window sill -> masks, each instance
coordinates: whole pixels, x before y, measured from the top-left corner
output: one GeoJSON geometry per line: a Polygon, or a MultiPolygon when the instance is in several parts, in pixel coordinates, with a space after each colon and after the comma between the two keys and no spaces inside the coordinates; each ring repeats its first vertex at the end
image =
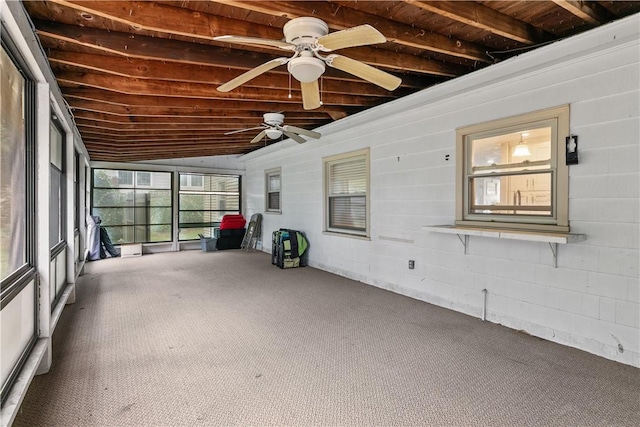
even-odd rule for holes
{"type": "Polygon", "coordinates": [[[586,234],[576,234],[560,232],[551,232],[520,230],[499,229],[494,229],[478,227],[466,227],[451,225],[440,225],[438,226],[423,226],[422,229],[426,231],[449,234],[456,234],[462,243],[467,255],[467,251],[469,240],[469,236],[474,236],[503,239],[530,241],[548,243],[553,253],[554,263],[555,268],[557,265],[557,244],[563,244],[574,243],[586,240],[586,234]],[[465,236],[463,240],[461,236],[465,236]]]}
{"type": "Polygon", "coordinates": [[[355,239],[362,240],[370,241],[371,239],[369,236],[365,235],[352,234],[334,231],[330,231],[326,230],[322,232],[322,234],[327,235],[340,237],[351,238],[355,239]]]}

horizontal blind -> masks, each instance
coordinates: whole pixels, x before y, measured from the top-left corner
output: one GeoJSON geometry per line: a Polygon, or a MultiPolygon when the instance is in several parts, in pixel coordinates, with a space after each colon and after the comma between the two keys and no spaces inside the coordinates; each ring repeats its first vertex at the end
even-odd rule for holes
{"type": "Polygon", "coordinates": [[[366,196],[334,196],[329,199],[330,216],[329,227],[361,231],[366,231],[366,196]]]}
{"type": "Polygon", "coordinates": [[[280,176],[275,174],[269,176],[268,191],[271,192],[275,192],[280,191],[280,176]]]}
{"type": "Polygon", "coordinates": [[[364,156],[359,157],[331,164],[329,168],[329,195],[350,194],[366,194],[366,160],[364,156]]]}

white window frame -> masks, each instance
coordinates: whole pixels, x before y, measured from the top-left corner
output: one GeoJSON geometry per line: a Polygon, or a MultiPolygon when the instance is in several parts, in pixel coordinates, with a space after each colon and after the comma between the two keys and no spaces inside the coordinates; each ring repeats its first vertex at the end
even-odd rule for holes
{"type": "Polygon", "coordinates": [[[456,225],[492,228],[501,228],[561,232],[569,232],[568,203],[568,168],[566,164],[565,139],[569,134],[569,123],[570,113],[569,104],[557,107],[533,112],[456,129],[456,225]],[[550,171],[552,175],[551,184],[551,198],[552,212],[550,216],[541,217],[498,214],[475,214],[471,212],[470,178],[471,162],[470,146],[473,140],[479,138],[517,132],[542,122],[552,123],[550,171]]]}
{"type": "Polygon", "coordinates": [[[273,168],[275,169],[265,170],[265,212],[276,213],[282,213],[282,179],[281,168],[273,168]],[[278,201],[279,199],[278,207],[276,208],[270,206],[270,200],[269,195],[272,193],[279,193],[278,201]],[[269,186],[270,186],[271,178],[277,176],[279,181],[279,189],[276,191],[272,191],[269,186]]]}
{"type": "Polygon", "coordinates": [[[324,232],[360,237],[369,238],[370,234],[370,151],[368,148],[351,152],[323,158],[324,205],[324,232]],[[330,170],[333,165],[354,161],[355,160],[362,160],[365,162],[364,175],[366,189],[364,193],[352,193],[348,195],[343,195],[331,194],[330,190],[331,186],[330,179],[330,170]],[[331,215],[330,211],[331,199],[335,197],[364,197],[365,199],[365,227],[359,230],[355,229],[332,226],[331,215]]]}

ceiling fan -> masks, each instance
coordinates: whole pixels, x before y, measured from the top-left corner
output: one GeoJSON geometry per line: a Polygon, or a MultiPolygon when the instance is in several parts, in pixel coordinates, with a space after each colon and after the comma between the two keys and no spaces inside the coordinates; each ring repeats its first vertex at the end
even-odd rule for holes
{"type": "Polygon", "coordinates": [[[387,42],[386,38],[376,29],[367,24],[335,32],[329,34],[327,24],[322,20],[311,17],[300,17],[287,22],[283,29],[285,41],[230,35],[214,37],[214,40],[240,44],[270,46],[294,52],[293,56],[276,58],[254,68],[218,87],[219,91],[226,92],[230,91],[263,73],[286,63],[288,70],[301,84],[303,107],[307,110],[321,107],[318,79],[325,71],[325,64],[358,77],[389,90],[394,90],[400,85],[401,79],[364,63],[344,56],[333,54],[321,57],[320,52],[330,52],[339,49],[387,42]]]}
{"type": "Polygon", "coordinates": [[[242,132],[260,129],[263,130],[250,141],[252,143],[256,143],[266,136],[267,137],[274,140],[280,138],[283,134],[299,143],[303,143],[307,141],[299,135],[304,135],[316,139],[320,138],[321,134],[317,132],[308,130],[294,126],[288,125],[281,126],[284,120],[284,115],[280,113],[263,113],[264,123],[257,127],[238,130],[225,133],[225,135],[229,135],[242,132]]]}

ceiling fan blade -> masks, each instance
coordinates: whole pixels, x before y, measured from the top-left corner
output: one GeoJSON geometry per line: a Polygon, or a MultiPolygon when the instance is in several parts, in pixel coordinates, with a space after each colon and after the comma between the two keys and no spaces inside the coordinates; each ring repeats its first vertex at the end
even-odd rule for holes
{"type": "Polygon", "coordinates": [[[299,143],[303,143],[307,141],[295,133],[284,130],[282,132],[288,137],[294,140],[299,143]]]}
{"type": "Polygon", "coordinates": [[[260,129],[265,129],[265,126],[258,126],[260,127],[255,127],[238,130],[236,130],[224,133],[224,135],[229,135],[238,133],[243,132],[260,129]]]}
{"type": "Polygon", "coordinates": [[[339,49],[351,47],[375,44],[387,42],[383,34],[373,27],[367,24],[359,26],[335,32],[326,35],[318,38],[317,42],[321,51],[327,52],[339,49]]]}
{"type": "Polygon", "coordinates": [[[309,110],[321,107],[320,94],[319,87],[317,79],[312,82],[306,83],[301,81],[301,86],[303,103],[303,107],[305,110],[309,110]]]}
{"type": "Polygon", "coordinates": [[[254,143],[258,142],[263,138],[266,136],[266,130],[263,130],[250,141],[250,143],[254,143]]]}
{"type": "Polygon", "coordinates": [[[252,37],[239,36],[229,35],[219,36],[213,38],[213,40],[221,42],[235,43],[237,44],[269,46],[275,47],[286,50],[295,50],[295,45],[280,40],[264,39],[252,37]]]}
{"type": "Polygon", "coordinates": [[[228,92],[259,75],[279,66],[286,64],[289,60],[289,58],[282,57],[280,58],[276,58],[250,70],[241,75],[218,87],[217,90],[221,92],[228,92]]]}
{"type": "Polygon", "coordinates": [[[282,127],[284,131],[292,132],[303,135],[308,136],[312,138],[317,139],[321,137],[321,134],[317,132],[308,130],[294,126],[290,125],[286,125],[282,127]]]}
{"type": "Polygon", "coordinates": [[[329,55],[326,59],[326,63],[330,66],[356,76],[391,91],[396,89],[401,83],[401,79],[393,75],[358,61],[339,55],[329,55]]]}

